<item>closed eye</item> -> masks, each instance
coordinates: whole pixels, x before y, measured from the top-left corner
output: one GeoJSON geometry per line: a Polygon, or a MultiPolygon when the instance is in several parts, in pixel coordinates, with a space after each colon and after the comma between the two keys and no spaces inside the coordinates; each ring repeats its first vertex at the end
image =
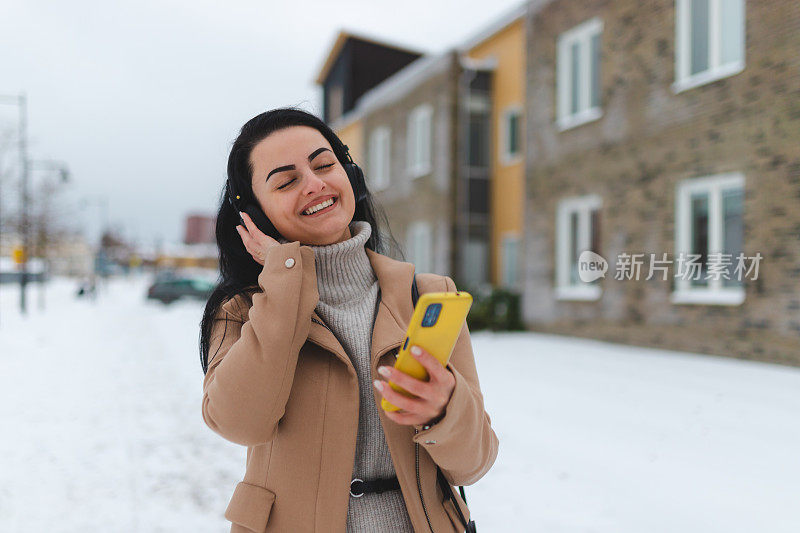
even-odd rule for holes
{"type": "MultiPolygon", "coordinates": [[[[291,180],[279,187],[278,188],[278,189],[282,189],[288,186],[295,181],[296,181],[296,178],[292,178],[291,180]]],[[[331,164],[325,165],[322,166],[317,168],[316,170],[326,169],[335,165],[332,162],[331,164]]]]}

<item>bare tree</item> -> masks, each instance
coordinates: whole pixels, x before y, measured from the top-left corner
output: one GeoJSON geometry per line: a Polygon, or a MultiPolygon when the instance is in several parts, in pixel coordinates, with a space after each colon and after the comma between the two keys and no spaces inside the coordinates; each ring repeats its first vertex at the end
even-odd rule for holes
{"type": "Polygon", "coordinates": [[[18,173],[18,154],[16,132],[14,128],[7,126],[0,126],[0,234],[8,234],[8,232],[16,231],[15,216],[11,200],[17,192],[15,186],[19,182],[15,179],[18,173]]]}
{"type": "Polygon", "coordinates": [[[39,179],[34,181],[34,200],[30,204],[29,222],[31,226],[32,242],[32,256],[40,257],[47,262],[52,256],[51,250],[58,247],[74,234],[75,232],[68,221],[74,219],[74,213],[70,214],[63,200],[64,187],[59,180],[45,174],[39,179]]]}

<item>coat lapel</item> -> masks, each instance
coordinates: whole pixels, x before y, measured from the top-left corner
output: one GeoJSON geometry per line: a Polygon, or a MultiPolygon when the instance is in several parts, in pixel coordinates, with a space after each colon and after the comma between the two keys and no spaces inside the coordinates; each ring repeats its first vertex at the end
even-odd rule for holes
{"type": "Polygon", "coordinates": [[[373,251],[367,248],[366,251],[378,279],[380,287],[379,304],[372,333],[371,352],[371,364],[375,366],[380,355],[388,349],[398,346],[404,341],[407,328],[413,313],[411,302],[411,285],[414,272],[414,265],[410,263],[399,261],[373,251]]]}
{"type": "MultiPolygon", "coordinates": [[[[379,296],[378,307],[372,332],[370,356],[372,366],[376,365],[380,356],[387,351],[402,344],[413,310],[411,303],[411,286],[414,269],[413,263],[403,262],[365,248],[366,252],[379,283],[379,296]]],[[[331,352],[346,364],[353,366],[343,347],[332,331],[325,325],[321,317],[314,310],[308,336],[308,340],[331,352]]]]}

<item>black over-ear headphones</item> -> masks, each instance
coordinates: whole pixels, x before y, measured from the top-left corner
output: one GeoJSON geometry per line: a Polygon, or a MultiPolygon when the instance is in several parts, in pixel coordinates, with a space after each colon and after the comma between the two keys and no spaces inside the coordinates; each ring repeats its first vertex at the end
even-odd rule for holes
{"type": "MultiPolygon", "coordinates": [[[[281,235],[260,207],[255,203],[246,203],[238,193],[235,187],[235,183],[229,178],[226,187],[226,195],[228,200],[237,213],[240,211],[248,214],[257,227],[264,233],[271,236],[276,234],[281,235]]],[[[343,145],[346,161],[343,165],[347,174],[354,193],[355,202],[357,204],[366,198],[366,187],[364,175],[362,170],[352,159],[347,145],[343,145]]],[[[242,225],[245,226],[244,220],[239,216],[242,225]]]]}

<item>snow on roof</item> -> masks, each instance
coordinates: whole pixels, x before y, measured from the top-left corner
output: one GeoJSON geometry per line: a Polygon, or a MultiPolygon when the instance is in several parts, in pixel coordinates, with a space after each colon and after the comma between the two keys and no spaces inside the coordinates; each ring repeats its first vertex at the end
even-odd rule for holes
{"type": "Polygon", "coordinates": [[[393,103],[411,92],[430,78],[444,71],[450,66],[452,59],[452,50],[439,54],[420,57],[407,66],[388,78],[365,93],[358,99],[354,109],[340,117],[336,122],[334,129],[338,129],[374,110],[393,103]]]}

